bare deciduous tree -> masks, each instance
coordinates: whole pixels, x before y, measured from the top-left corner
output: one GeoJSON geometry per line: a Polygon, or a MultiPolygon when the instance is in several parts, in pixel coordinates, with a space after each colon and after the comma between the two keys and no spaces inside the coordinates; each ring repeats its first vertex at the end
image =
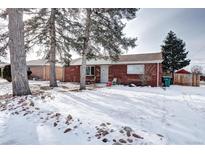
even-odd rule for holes
{"type": "Polygon", "coordinates": [[[12,85],[13,95],[16,96],[26,95],[31,94],[30,88],[29,87],[27,74],[26,57],[24,42],[24,32],[23,13],[23,9],[11,8],[9,10],[8,8],[9,22],[9,47],[10,53],[11,69],[12,81],[12,85]]]}
{"type": "Polygon", "coordinates": [[[202,74],[203,69],[202,66],[197,65],[193,65],[195,66],[192,66],[191,71],[193,74],[202,74]]]}

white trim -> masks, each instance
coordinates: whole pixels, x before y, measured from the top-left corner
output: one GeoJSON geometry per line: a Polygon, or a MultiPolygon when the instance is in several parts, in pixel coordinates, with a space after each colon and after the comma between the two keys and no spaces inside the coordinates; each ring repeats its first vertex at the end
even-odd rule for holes
{"type": "Polygon", "coordinates": [[[159,85],[159,63],[157,63],[157,88],[159,85]]]}
{"type": "Polygon", "coordinates": [[[95,66],[91,66],[86,66],[86,76],[90,76],[95,76],[95,66]],[[90,67],[90,70],[89,75],[87,75],[87,67],[90,67]],[[91,69],[93,67],[94,69],[94,74],[92,75],[91,72],[92,72],[91,69]]]}
{"type": "MultiPolygon", "coordinates": [[[[151,61],[131,61],[119,62],[105,61],[87,61],[87,65],[104,65],[102,64],[110,65],[108,64],[112,65],[127,64],[140,64],[155,63],[160,63],[164,60],[155,60],[151,61]]],[[[70,64],[70,66],[81,65],[81,60],[80,60],[78,61],[77,61],[72,64],[70,64]]]]}

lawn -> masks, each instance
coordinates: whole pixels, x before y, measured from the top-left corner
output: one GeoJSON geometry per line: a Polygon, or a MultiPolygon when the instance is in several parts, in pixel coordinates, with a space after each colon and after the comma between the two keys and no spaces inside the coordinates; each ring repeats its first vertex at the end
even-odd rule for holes
{"type": "Polygon", "coordinates": [[[104,85],[90,86],[84,91],[77,91],[79,85],[74,83],[59,83],[59,87],[50,90],[47,81],[30,81],[30,85],[34,95],[11,98],[11,84],[2,80],[1,79],[0,88],[0,144],[205,144],[205,87],[194,87],[172,86],[166,89],[158,87],[131,87],[119,85],[110,87],[105,87],[104,85]]]}

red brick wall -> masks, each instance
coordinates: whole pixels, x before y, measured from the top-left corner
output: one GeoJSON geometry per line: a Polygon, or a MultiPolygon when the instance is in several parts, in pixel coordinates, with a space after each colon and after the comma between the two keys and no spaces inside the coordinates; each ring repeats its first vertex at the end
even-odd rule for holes
{"type": "MultiPolygon", "coordinates": [[[[118,82],[124,84],[134,83],[138,85],[142,85],[143,83],[143,75],[127,74],[127,65],[110,65],[109,68],[109,81],[111,81],[114,79],[112,78],[117,78],[118,82]]],[[[145,75],[144,84],[146,85],[157,86],[157,64],[145,64],[145,72],[144,77],[145,75]]],[[[161,81],[162,71],[161,65],[160,63],[160,68],[159,73],[160,71],[159,80],[159,85],[161,85],[161,81]]]]}
{"type": "MultiPolygon", "coordinates": [[[[68,66],[70,67],[65,67],[65,76],[64,80],[68,82],[80,82],[80,66],[68,66]]],[[[96,65],[95,68],[95,70],[96,82],[100,82],[100,66],[96,65]]],[[[86,81],[93,80],[94,78],[94,76],[86,76],[86,81]]]]}
{"type": "Polygon", "coordinates": [[[80,82],[80,66],[68,66],[70,67],[65,67],[64,80],[68,82],[80,82]]]}
{"type": "MultiPolygon", "coordinates": [[[[127,65],[123,64],[125,65],[110,65],[109,68],[109,81],[111,81],[114,79],[112,78],[117,78],[118,82],[122,84],[126,84],[133,83],[140,85],[142,85],[142,75],[137,75],[131,74],[133,75],[127,74],[127,65]]],[[[145,64],[145,68],[146,84],[149,85],[153,86],[157,86],[157,64],[145,64]]],[[[65,68],[65,81],[70,82],[80,82],[80,66],[70,66],[65,68]]],[[[95,70],[96,82],[100,82],[100,67],[98,64],[96,67],[95,65],[95,70]]],[[[159,64],[160,66],[160,70],[159,68],[160,73],[159,78],[159,85],[161,85],[162,70],[162,66],[163,65],[159,64]]],[[[94,76],[87,76],[86,79],[87,81],[93,79],[94,76]]]]}

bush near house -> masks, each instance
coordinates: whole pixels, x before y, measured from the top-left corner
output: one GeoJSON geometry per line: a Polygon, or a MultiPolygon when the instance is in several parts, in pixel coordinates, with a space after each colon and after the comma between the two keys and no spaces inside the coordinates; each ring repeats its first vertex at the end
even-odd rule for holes
{"type": "Polygon", "coordinates": [[[28,79],[32,78],[31,77],[32,71],[31,72],[30,68],[28,68],[27,73],[28,79]]]}
{"type": "Polygon", "coordinates": [[[201,75],[200,77],[200,81],[205,81],[205,75],[201,75]]]}
{"type": "Polygon", "coordinates": [[[6,65],[3,69],[3,78],[10,82],[12,81],[11,76],[11,66],[10,65],[6,65]]]}
{"type": "MultiPolygon", "coordinates": [[[[10,65],[6,65],[3,70],[3,78],[10,82],[12,81],[11,72],[11,66],[10,65]]],[[[32,72],[29,68],[27,71],[28,78],[31,74],[32,74],[32,72]]]]}

